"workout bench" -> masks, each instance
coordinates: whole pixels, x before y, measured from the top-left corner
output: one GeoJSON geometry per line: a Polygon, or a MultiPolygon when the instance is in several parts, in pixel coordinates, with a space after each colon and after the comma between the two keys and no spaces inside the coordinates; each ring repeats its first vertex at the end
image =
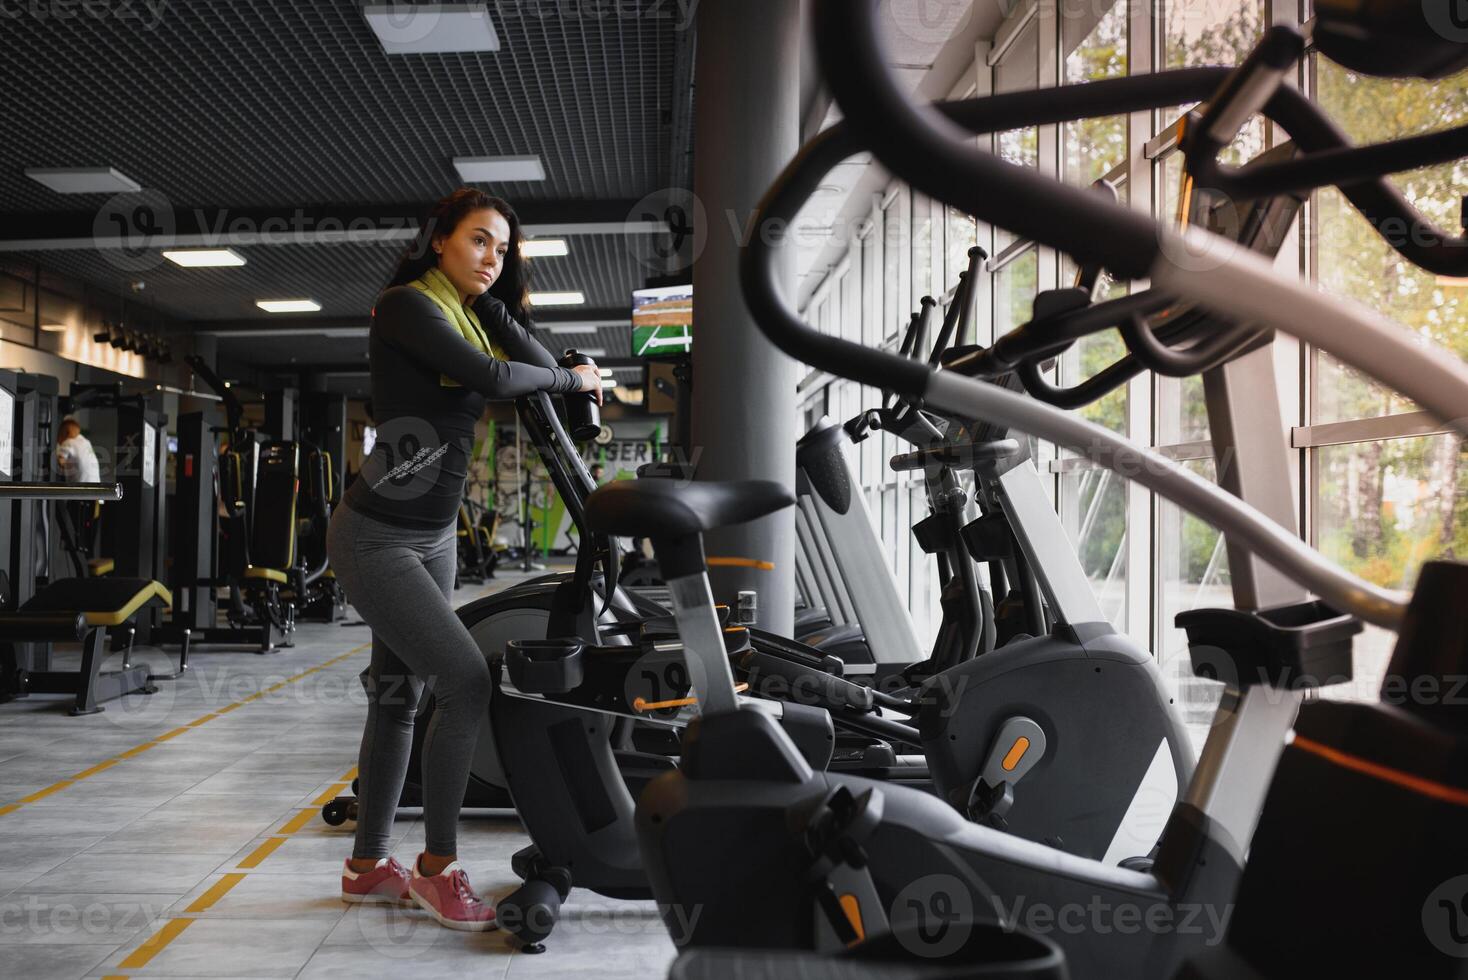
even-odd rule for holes
{"type": "Polygon", "coordinates": [[[100,703],[134,692],[152,694],[158,689],[150,682],[177,678],[187,670],[188,636],[185,632],[178,671],[170,674],[150,674],[147,667],[132,667],[130,661],[135,616],[144,609],[155,606],[170,609],[173,597],[161,583],[146,579],[107,578],[65,578],[44,588],[17,610],[0,612],[0,648],[23,642],[82,642],[82,661],[78,671],[15,671],[5,701],[35,693],[75,695],[71,715],[93,714],[103,710],[100,703]],[[127,629],[121,670],[103,671],[101,667],[109,652],[109,635],[121,626],[127,629]]]}

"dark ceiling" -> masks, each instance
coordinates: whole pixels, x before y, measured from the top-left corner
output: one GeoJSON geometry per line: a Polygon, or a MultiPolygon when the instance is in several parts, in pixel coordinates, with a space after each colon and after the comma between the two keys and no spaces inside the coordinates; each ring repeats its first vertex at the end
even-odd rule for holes
{"type": "MultiPolygon", "coordinates": [[[[139,183],[180,217],[200,208],[227,215],[324,211],[373,219],[420,207],[462,184],[451,161],[462,156],[538,155],[546,180],[480,186],[512,201],[530,224],[554,225],[571,254],[536,260],[535,288],[584,291],[587,306],[544,312],[543,320],[626,320],[630,292],[656,271],[642,260],[650,236],[608,230],[608,216],[630,217],[629,202],[690,182],[692,32],[676,19],[676,4],[488,3],[502,47],[497,53],[386,55],[355,0],[204,0],[147,4],[104,4],[109,17],[83,13],[85,6],[26,5],[0,29],[0,73],[5,137],[0,140],[0,244],[6,264],[24,261],[117,294],[142,279],[142,301],[194,330],[251,329],[248,336],[219,339],[220,364],[267,370],[296,362],[342,367],[365,360],[364,336],[310,334],[311,324],[362,324],[404,243],[395,241],[230,245],[248,261],[239,268],[181,269],[152,251],[132,256],[97,246],[89,231],[108,212],[110,195],[59,195],[24,174],[26,167],[112,167],[139,183]],[[302,296],[322,303],[317,319],[271,317],[254,306],[258,298],[302,296]],[[258,331],[266,326],[290,332],[273,338],[258,331]]],[[[601,347],[612,357],[627,355],[627,328],[555,335],[556,344],[601,347]]]]}

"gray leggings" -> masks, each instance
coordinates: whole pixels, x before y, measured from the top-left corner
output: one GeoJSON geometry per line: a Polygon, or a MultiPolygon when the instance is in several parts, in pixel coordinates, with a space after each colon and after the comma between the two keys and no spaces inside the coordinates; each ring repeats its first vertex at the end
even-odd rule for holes
{"type": "Polygon", "coordinates": [[[327,543],[331,565],[352,606],[372,630],[371,663],[364,677],[368,695],[368,713],[359,755],[359,812],[353,856],[362,860],[388,857],[390,836],[410,757],[416,709],[425,681],[432,685],[437,707],[424,738],[421,775],[427,852],[440,856],[455,855],[457,826],[481,722],[486,714],[491,682],[485,658],[449,602],[457,569],[455,527],[426,531],[391,526],[342,505],[332,515],[327,543]]]}

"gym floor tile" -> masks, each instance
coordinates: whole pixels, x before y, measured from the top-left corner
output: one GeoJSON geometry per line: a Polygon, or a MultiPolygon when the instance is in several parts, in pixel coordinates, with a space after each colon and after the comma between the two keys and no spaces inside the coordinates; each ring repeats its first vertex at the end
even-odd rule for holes
{"type": "Polygon", "coordinates": [[[246,756],[228,766],[226,771],[249,772],[275,772],[280,767],[290,766],[299,771],[324,769],[335,775],[345,771],[341,750],[324,751],[319,747],[319,743],[313,738],[315,744],[298,747],[273,743],[246,756]]]}
{"type": "Polygon", "coordinates": [[[111,803],[162,806],[197,784],[201,778],[193,775],[169,776],[154,773],[146,775],[125,771],[114,774],[109,772],[96,775],[74,783],[46,798],[48,805],[73,805],[81,807],[111,803]]]}
{"type": "Polygon", "coordinates": [[[265,823],[259,819],[228,821],[171,818],[159,821],[145,820],[105,839],[88,850],[95,853],[126,853],[141,852],[178,855],[183,854],[213,855],[221,862],[260,833],[265,823]]]}
{"type": "MultiPolygon", "coordinates": [[[[240,862],[245,861],[260,848],[274,838],[263,835],[244,845],[217,868],[221,872],[247,871],[253,873],[319,876],[338,885],[343,862],[352,853],[352,833],[341,827],[334,835],[322,836],[296,834],[283,839],[281,843],[269,851],[269,856],[254,867],[239,867],[240,862]]],[[[405,853],[399,855],[399,860],[406,864],[411,857],[405,853]]],[[[398,849],[395,842],[392,849],[398,849]]],[[[278,825],[269,829],[278,829],[278,825]]]]}
{"type": "Polygon", "coordinates": [[[512,957],[508,977],[563,977],[594,975],[599,978],[636,978],[663,977],[676,954],[676,948],[658,920],[647,921],[640,916],[585,919],[568,918],[563,908],[563,917],[545,943],[546,952],[538,955],[517,954],[512,957]]]}
{"type": "Polygon", "coordinates": [[[32,726],[27,724],[24,731],[20,730],[22,726],[10,726],[0,727],[0,762],[8,760],[40,750],[56,741],[64,739],[67,733],[59,732],[52,734],[35,733],[32,726]]]}
{"type": "Polygon", "coordinates": [[[275,815],[287,813],[302,799],[299,794],[272,794],[245,798],[184,792],[158,807],[149,814],[149,819],[184,819],[204,817],[232,817],[239,820],[250,819],[272,820],[275,815]]]}
{"type": "MultiPolygon", "coordinates": [[[[140,973],[147,976],[198,977],[294,977],[306,963],[334,924],[334,920],[312,918],[298,919],[221,919],[198,918],[154,954],[140,973]]],[[[131,944],[110,954],[105,961],[109,972],[131,975],[132,971],[118,968],[135,949],[131,944]]]]}
{"type": "Polygon", "coordinates": [[[162,854],[132,851],[128,853],[102,853],[89,849],[52,870],[28,886],[28,890],[52,893],[75,893],[86,891],[169,894],[176,898],[186,893],[219,865],[214,855],[182,854],[162,854]]]}
{"type": "MultiPolygon", "coordinates": [[[[497,980],[506,976],[516,955],[510,952],[497,931],[484,934],[453,934],[468,937],[467,941],[446,940],[442,945],[391,945],[381,942],[356,949],[344,946],[324,946],[314,954],[299,975],[299,980],[337,980],[342,977],[351,977],[355,980],[398,980],[406,976],[438,976],[469,975],[486,980],[497,980]]],[[[450,932],[434,924],[438,932],[450,932]]],[[[648,973],[641,980],[648,980],[648,973]]]]}
{"type": "Polygon", "coordinates": [[[23,840],[34,836],[109,835],[128,826],[148,813],[153,807],[147,806],[102,805],[81,808],[74,806],[47,806],[45,800],[0,817],[0,828],[11,840],[23,840]]]}
{"type": "Polygon", "coordinates": [[[24,870],[10,870],[0,870],[0,897],[4,897],[24,887],[32,880],[43,872],[24,870]]]}
{"type": "MultiPolygon", "coordinates": [[[[43,782],[48,786],[87,767],[89,761],[82,759],[71,760],[43,759],[28,753],[0,763],[0,784],[43,782]]],[[[108,756],[104,753],[96,753],[95,757],[99,760],[108,756]]]]}
{"type": "Polygon", "coordinates": [[[0,976],[30,980],[76,980],[87,975],[108,957],[111,951],[105,946],[79,945],[6,945],[0,946],[0,976]]]}
{"type": "MultiPolygon", "coordinates": [[[[329,781],[314,773],[299,774],[285,773],[235,773],[219,772],[195,785],[190,792],[202,795],[235,795],[250,796],[260,793],[282,794],[287,792],[310,793],[329,781]]],[[[340,768],[343,773],[349,764],[340,768]]]]}
{"type": "Polygon", "coordinates": [[[507,935],[498,930],[480,934],[460,932],[444,928],[420,909],[377,905],[355,905],[346,907],[346,912],[323,941],[323,947],[336,946],[370,947],[390,959],[406,959],[408,954],[395,955],[395,951],[406,947],[419,948],[437,946],[474,949],[481,951],[506,951],[507,935]]]}
{"type": "Polygon", "coordinates": [[[119,766],[125,765],[127,773],[138,774],[179,774],[198,775],[201,780],[218,772],[221,767],[230,765],[233,759],[230,755],[205,748],[182,745],[185,739],[181,738],[157,745],[143,753],[119,762],[119,766]]]}
{"type": "MultiPolygon", "coordinates": [[[[331,875],[262,874],[251,872],[233,880],[232,886],[204,909],[190,914],[203,918],[326,918],[335,924],[350,907],[341,901],[339,878],[331,875]]],[[[208,877],[169,908],[168,915],[179,916],[229,877],[221,873],[208,877]]]]}
{"type": "Polygon", "coordinates": [[[84,893],[50,893],[21,888],[0,900],[0,945],[78,945],[105,946],[109,951],[133,939],[148,934],[153,923],[177,899],[174,895],[112,893],[92,891],[84,893]]]}
{"type": "Polygon", "coordinates": [[[29,837],[24,840],[9,840],[0,842],[0,867],[7,873],[29,873],[33,876],[48,872],[75,857],[101,839],[94,837],[72,838],[58,837],[29,837]]]}
{"type": "Polygon", "coordinates": [[[27,778],[21,778],[16,774],[12,774],[0,779],[0,805],[16,802],[23,798],[49,786],[56,782],[54,775],[48,778],[37,773],[27,778]]]}

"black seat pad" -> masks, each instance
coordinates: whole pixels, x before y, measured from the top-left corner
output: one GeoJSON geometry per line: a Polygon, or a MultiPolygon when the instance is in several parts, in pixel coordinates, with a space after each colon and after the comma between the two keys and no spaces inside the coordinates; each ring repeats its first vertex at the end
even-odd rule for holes
{"type": "Polygon", "coordinates": [[[594,491],[587,499],[585,511],[590,529],[598,533],[622,536],[679,536],[747,522],[794,504],[794,495],[780,483],[762,480],[726,481],[685,481],[651,478],[613,482],[594,491]]]}
{"type": "Polygon", "coordinates": [[[152,580],[144,579],[103,577],[99,578],[63,578],[44,587],[21,607],[21,611],[29,613],[72,612],[94,613],[113,612],[126,608],[143,592],[151,592],[152,580]]]}

